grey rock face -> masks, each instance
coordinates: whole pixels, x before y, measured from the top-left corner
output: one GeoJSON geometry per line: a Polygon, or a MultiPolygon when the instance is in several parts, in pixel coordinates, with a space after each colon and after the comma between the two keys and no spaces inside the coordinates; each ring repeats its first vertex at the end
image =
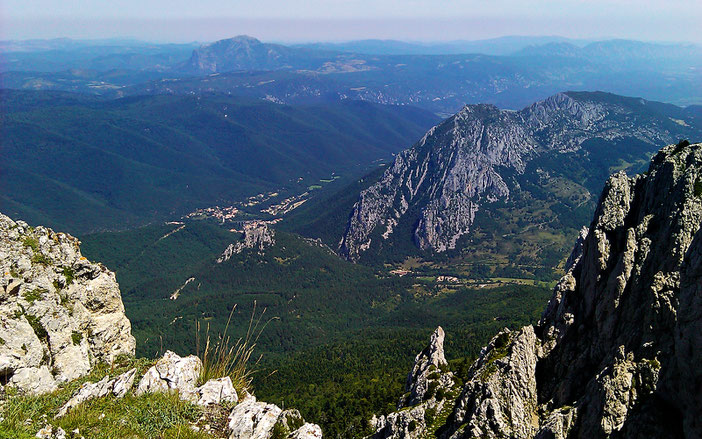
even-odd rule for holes
{"type": "Polygon", "coordinates": [[[461,427],[452,437],[483,437],[487,438],[514,437],[532,437],[537,431],[537,411],[536,365],[538,344],[532,327],[526,327],[514,334],[506,330],[497,335],[483,351],[469,373],[472,378],[466,383],[456,405],[452,422],[461,427]]]}
{"type": "MultiPolygon", "coordinates": [[[[648,173],[631,178],[620,172],[608,180],[588,232],[580,235],[570,259],[569,270],[556,287],[539,324],[513,332],[506,330],[494,337],[476,360],[448,418],[439,430],[441,437],[454,439],[511,437],[516,438],[697,438],[702,437],[702,411],[700,354],[702,347],[702,230],[702,145],[682,145],[665,147],[653,158],[648,173]]],[[[382,437],[411,437],[399,432],[412,414],[399,412],[375,421],[390,432],[382,437]]]]}
{"type": "Polygon", "coordinates": [[[57,383],[65,382],[85,375],[96,362],[110,362],[120,354],[134,355],[135,339],[131,336],[131,324],[125,315],[120,293],[114,274],[101,265],[89,262],[81,255],[78,240],[72,236],[42,227],[32,228],[22,221],[14,221],[0,213],[0,385],[11,385],[32,393],[42,393],[55,389],[57,383]]]}
{"type": "Polygon", "coordinates": [[[199,399],[197,394],[196,387],[202,367],[202,361],[196,356],[192,355],[185,357],[181,357],[171,351],[167,351],[157,363],[148,370],[139,383],[136,391],[137,395],[149,392],[165,392],[171,390],[178,391],[182,399],[190,400],[194,402],[199,399]]]}
{"type": "Polygon", "coordinates": [[[268,227],[266,223],[247,224],[244,228],[244,234],[241,241],[229,245],[217,260],[217,263],[222,263],[229,260],[233,255],[238,254],[247,249],[254,249],[261,252],[275,243],[274,231],[268,227]]]}
{"type": "Polygon", "coordinates": [[[448,366],[447,362],[444,355],[443,344],[445,336],[443,329],[439,326],[432,335],[428,346],[416,357],[414,366],[407,378],[406,389],[409,393],[407,401],[402,402],[406,406],[415,405],[421,402],[424,398],[428,391],[431,380],[430,375],[443,367],[448,366]]]}
{"type": "Polygon", "coordinates": [[[199,397],[197,403],[202,406],[217,405],[221,405],[227,403],[236,403],[238,400],[238,396],[235,390],[230,377],[223,377],[225,378],[211,379],[197,389],[196,391],[199,397]]]}
{"type": "Polygon", "coordinates": [[[371,438],[380,439],[422,438],[434,433],[440,425],[436,420],[449,413],[453,406],[453,402],[458,392],[453,375],[447,368],[448,364],[444,356],[443,344],[444,340],[444,330],[439,326],[432,335],[428,346],[417,356],[412,370],[408,376],[405,388],[405,392],[398,405],[399,410],[386,416],[374,417],[370,423],[375,431],[371,438]]]}
{"type": "Polygon", "coordinates": [[[653,146],[663,145],[676,140],[676,133],[659,120],[650,120],[615,102],[576,99],[569,94],[561,93],[517,112],[502,110],[490,105],[470,105],[431,130],[413,147],[399,154],[377,183],[362,191],[353,209],[345,232],[339,244],[339,254],[354,262],[373,245],[379,246],[392,235],[400,222],[404,220],[412,223],[414,242],[420,249],[441,252],[456,248],[458,240],[470,231],[481,209],[498,201],[509,201],[515,182],[506,176],[523,174],[528,164],[541,156],[555,161],[564,153],[582,150],[586,141],[596,139],[607,141],[628,138],[653,146]]]}
{"type": "Polygon", "coordinates": [[[288,437],[291,439],[322,439],[322,430],[317,424],[306,423],[296,430],[291,433],[288,437]]]}
{"type": "Polygon", "coordinates": [[[248,396],[234,408],[230,415],[229,420],[230,439],[267,439],[271,436],[273,428],[278,420],[282,412],[280,408],[275,405],[257,401],[254,396],[248,396]]]}
{"type": "Polygon", "coordinates": [[[89,400],[106,396],[111,393],[118,398],[124,397],[131,388],[134,382],[136,375],[136,369],[132,369],[113,379],[108,376],[105,377],[97,383],[87,382],[59,409],[56,418],[64,416],[71,410],[84,402],[89,400]]]}

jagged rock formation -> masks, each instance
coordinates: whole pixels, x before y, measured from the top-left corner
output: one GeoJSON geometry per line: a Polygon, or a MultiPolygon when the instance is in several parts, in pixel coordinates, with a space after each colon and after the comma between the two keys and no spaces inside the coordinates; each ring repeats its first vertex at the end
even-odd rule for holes
{"type": "Polygon", "coordinates": [[[102,265],[89,262],[81,255],[78,240],[72,236],[42,227],[32,228],[22,221],[14,221],[0,213],[0,386],[10,385],[27,392],[42,393],[55,389],[57,384],[75,379],[88,373],[95,362],[110,362],[120,354],[134,355],[135,340],[131,333],[131,325],[124,313],[124,308],[115,275],[102,265]]]}
{"type": "MultiPolygon", "coordinates": [[[[580,235],[572,254],[567,274],[560,280],[538,326],[528,326],[516,331],[503,331],[491,340],[469,371],[468,378],[449,418],[439,429],[440,438],[595,438],[599,437],[702,438],[702,367],[702,230],[702,145],[679,144],[663,148],[652,160],[648,173],[629,178],[623,173],[615,174],[607,181],[588,233],[580,235]]],[[[404,437],[395,430],[383,437],[404,437]]]]}
{"type": "Polygon", "coordinates": [[[247,249],[254,249],[260,252],[275,244],[275,240],[274,231],[268,227],[267,223],[260,223],[256,222],[245,225],[242,239],[238,242],[229,245],[217,260],[217,263],[227,262],[233,255],[238,254],[247,249]]]}
{"type": "Polygon", "coordinates": [[[432,335],[428,346],[416,357],[414,367],[408,376],[405,388],[406,392],[399,402],[398,407],[399,411],[378,418],[374,417],[369,423],[375,432],[371,437],[379,439],[421,438],[435,433],[436,429],[450,412],[458,390],[453,374],[448,369],[448,364],[444,356],[443,344],[444,340],[444,331],[440,326],[432,335]]]}
{"type": "MultiPolygon", "coordinates": [[[[404,222],[411,231],[413,237],[403,236],[395,239],[412,239],[419,249],[441,252],[456,248],[459,239],[468,233],[481,210],[499,201],[510,201],[513,191],[528,191],[531,183],[543,187],[540,178],[553,174],[571,180],[576,185],[583,184],[562,170],[591,157],[595,166],[604,167],[596,158],[617,150],[614,144],[625,139],[638,151],[632,156],[645,157],[644,153],[688,135],[702,133],[702,128],[677,123],[662,105],[606,94],[560,93],[517,112],[498,109],[491,105],[468,105],[455,115],[432,129],[413,147],[399,154],[378,182],[362,192],[351,213],[346,231],[339,244],[339,253],[356,262],[373,244],[378,248],[391,238],[400,224],[404,222]],[[525,175],[529,166],[543,161],[543,169],[531,170],[525,186],[521,187],[516,176],[525,175]],[[598,145],[603,142],[611,146],[604,149],[598,145]]],[[[613,159],[608,154],[606,162],[610,167],[613,159]]],[[[539,194],[531,193],[528,198],[538,198],[539,194]]],[[[628,150],[622,157],[633,152],[628,150]]]]}

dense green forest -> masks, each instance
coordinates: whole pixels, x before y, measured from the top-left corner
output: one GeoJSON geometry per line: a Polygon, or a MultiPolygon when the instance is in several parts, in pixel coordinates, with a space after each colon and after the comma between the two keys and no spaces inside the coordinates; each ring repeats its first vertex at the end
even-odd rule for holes
{"type": "Polygon", "coordinates": [[[434,114],[407,106],[387,106],[362,102],[344,102],[320,106],[294,107],[263,101],[224,95],[190,96],[140,96],[111,100],[85,95],[49,91],[41,92],[2,90],[0,94],[3,159],[0,168],[5,186],[0,198],[0,211],[13,217],[75,233],[109,229],[124,229],[185,214],[195,209],[217,205],[230,205],[265,191],[275,191],[285,195],[302,193],[311,185],[333,174],[356,175],[377,159],[385,159],[410,145],[439,119],[434,114]]]}
{"type": "Polygon", "coordinates": [[[109,232],[83,236],[82,252],[90,259],[101,261],[116,272],[128,316],[138,341],[138,354],[154,358],[166,348],[182,353],[195,352],[195,322],[220,334],[232,307],[236,306],[230,335],[243,336],[254,310],[265,327],[257,343],[257,354],[262,356],[256,368],[254,388],[259,397],[301,410],[307,419],[320,423],[329,437],[346,437],[361,432],[371,414],[393,409],[415,355],[423,348],[431,331],[440,324],[448,331],[447,353],[458,369],[464,360],[472,358],[497,330],[506,326],[515,327],[536,321],[551,292],[546,284],[534,286],[510,284],[484,286],[464,284],[447,288],[429,276],[392,277],[385,269],[352,264],[340,259],[321,243],[282,231],[275,231],[276,244],[262,252],[248,250],[219,265],[214,261],[229,243],[237,241],[240,235],[210,221],[187,221],[183,229],[177,224],[155,225],[124,232],[109,232]],[[182,289],[176,301],[168,297],[190,277],[196,278],[182,289]]]}

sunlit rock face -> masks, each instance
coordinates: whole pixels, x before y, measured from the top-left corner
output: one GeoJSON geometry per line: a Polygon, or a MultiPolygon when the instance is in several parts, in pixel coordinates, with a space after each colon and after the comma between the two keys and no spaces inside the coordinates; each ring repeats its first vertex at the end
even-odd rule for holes
{"type": "Polygon", "coordinates": [[[135,340],[131,333],[131,325],[125,314],[119,288],[114,273],[100,264],[92,263],[81,255],[78,240],[72,236],[39,226],[34,229],[21,221],[16,222],[0,213],[0,383],[33,393],[41,393],[53,390],[58,383],[66,382],[87,374],[96,362],[110,362],[121,354],[134,355],[135,340]]]}

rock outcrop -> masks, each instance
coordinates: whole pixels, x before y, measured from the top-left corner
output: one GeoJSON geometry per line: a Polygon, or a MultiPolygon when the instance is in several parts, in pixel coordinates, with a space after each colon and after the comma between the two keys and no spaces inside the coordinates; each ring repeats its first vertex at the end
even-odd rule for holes
{"type": "Polygon", "coordinates": [[[125,314],[118,285],[114,274],[102,265],[89,262],[81,255],[78,240],[72,236],[42,227],[32,228],[22,221],[14,221],[0,213],[0,386],[10,385],[30,393],[42,393],[55,389],[57,384],[75,379],[88,373],[96,362],[110,362],[121,354],[134,355],[135,340],[131,333],[131,325],[125,314]]]}
{"type": "Polygon", "coordinates": [[[253,249],[259,252],[263,252],[267,248],[275,244],[275,238],[274,231],[268,227],[267,223],[260,223],[257,222],[244,225],[243,236],[239,242],[233,243],[228,246],[217,260],[217,263],[222,263],[228,261],[233,255],[238,254],[247,249],[253,249]]]}
{"type": "MultiPolygon", "coordinates": [[[[623,173],[614,174],[606,184],[588,232],[581,234],[570,258],[568,271],[558,284],[539,324],[515,331],[504,330],[492,339],[472,366],[450,416],[439,426],[440,438],[510,438],[697,438],[702,437],[702,352],[702,144],[692,145],[683,142],[663,148],[652,160],[648,173],[629,178],[623,173]]],[[[381,437],[406,437],[400,424],[391,426],[381,437]]]]}
{"type": "MultiPolygon", "coordinates": [[[[96,382],[85,382],[58,411],[56,418],[60,418],[87,401],[111,395],[121,398],[130,393],[136,396],[143,396],[155,392],[173,392],[181,399],[201,406],[202,416],[196,423],[191,424],[193,429],[216,433],[216,437],[228,437],[232,439],[322,439],[322,429],[317,425],[306,422],[297,410],[290,409],[284,410],[275,405],[259,401],[245,389],[238,395],[229,376],[209,380],[197,387],[202,369],[202,361],[195,356],[182,357],[168,350],[140,379],[136,389],[132,391],[133,384],[137,376],[137,369],[132,369],[112,379],[108,375],[96,382]],[[210,423],[213,417],[222,417],[227,422],[218,422],[219,425],[215,431],[210,423]]],[[[49,437],[53,437],[54,427],[48,425],[41,431],[49,437]]]]}
{"type": "Polygon", "coordinates": [[[375,439],[386,439],[417,438],[426,437],[434,434],[453,407],[453,403],[459,390],[453,375],[448,369],[448,364],[445,358],[443,349],[444,337],[444,330],[440,327],[432,334],[429,345],[417,355],[412,371],[408,375],[405,387],[406,392],[399,401],[398,406],[399,410],[386,416],[374,417],[369,424],[376,431],[371,437],[375,439]]]}
{"type": "MultiPolygon", "coordinates": [[[[611,153],[639,157],[681,137],[702,133],[702,127],[681,126],[666,115],[651,110],[645,101],[623,98],[604,94],[560,93],[519,111],[501,110],[491,105],[468,105],[452,117],[432,129],[415,145],[399,154],[377,183],[362,191],[352,210],[347,226],[338,248],[340,254],[350,260],[356,261],[373,246],[377,250],[392,246],[392,239],[412,240],[419,249],[441,252],[457,248],[459,239],[469,233],[480,211],[499,202],[510,202],[514,192],[528,192],[526,199],[542,197],[540,191],[529,189],[534,186],[543,186],[543,180],[558,177],[572,187],[582,185],[582,178],[574,180],[564,169],[572,170],[573,163],[587,162],[591,157],[593,169],[582,169],[585,174],[607,172],[600,161],[612,164],[611,153]],[[403,231],[401,237],[394,237],[397,228],[403,231]],[[616,144],[626,139],[626,146],[616,144]],[[608,150],[606,157],[601,154],[604,149],[608,150]]],[[[582,187],[588,198],[590,194],[582,187]]]]}
{"type": "Polygon", "coordinates": [[[132,369],[113,379],[110,379],[109,375],[105,377],[97,383],[88,382],[84,383],[81,387],[59,410],[56,417],[61,417],[77,406],[89,400],[106,396],[112,394],[119,399],[123,397],[132,389],[136,374],[136,369],[132,369]]]}
{"type": "Polygon", "coordinates": [[[196,398],[196,386],[199,379],[202,368],[202,361],[197,356],[191,355],[186,357],[182,357],[171,351],[167,351],[144,375],[138,385],[136,393],[139,395],[150,392],[163,392],[171,390],[178,391],[182,398],[191,400],[196,398]]]}

